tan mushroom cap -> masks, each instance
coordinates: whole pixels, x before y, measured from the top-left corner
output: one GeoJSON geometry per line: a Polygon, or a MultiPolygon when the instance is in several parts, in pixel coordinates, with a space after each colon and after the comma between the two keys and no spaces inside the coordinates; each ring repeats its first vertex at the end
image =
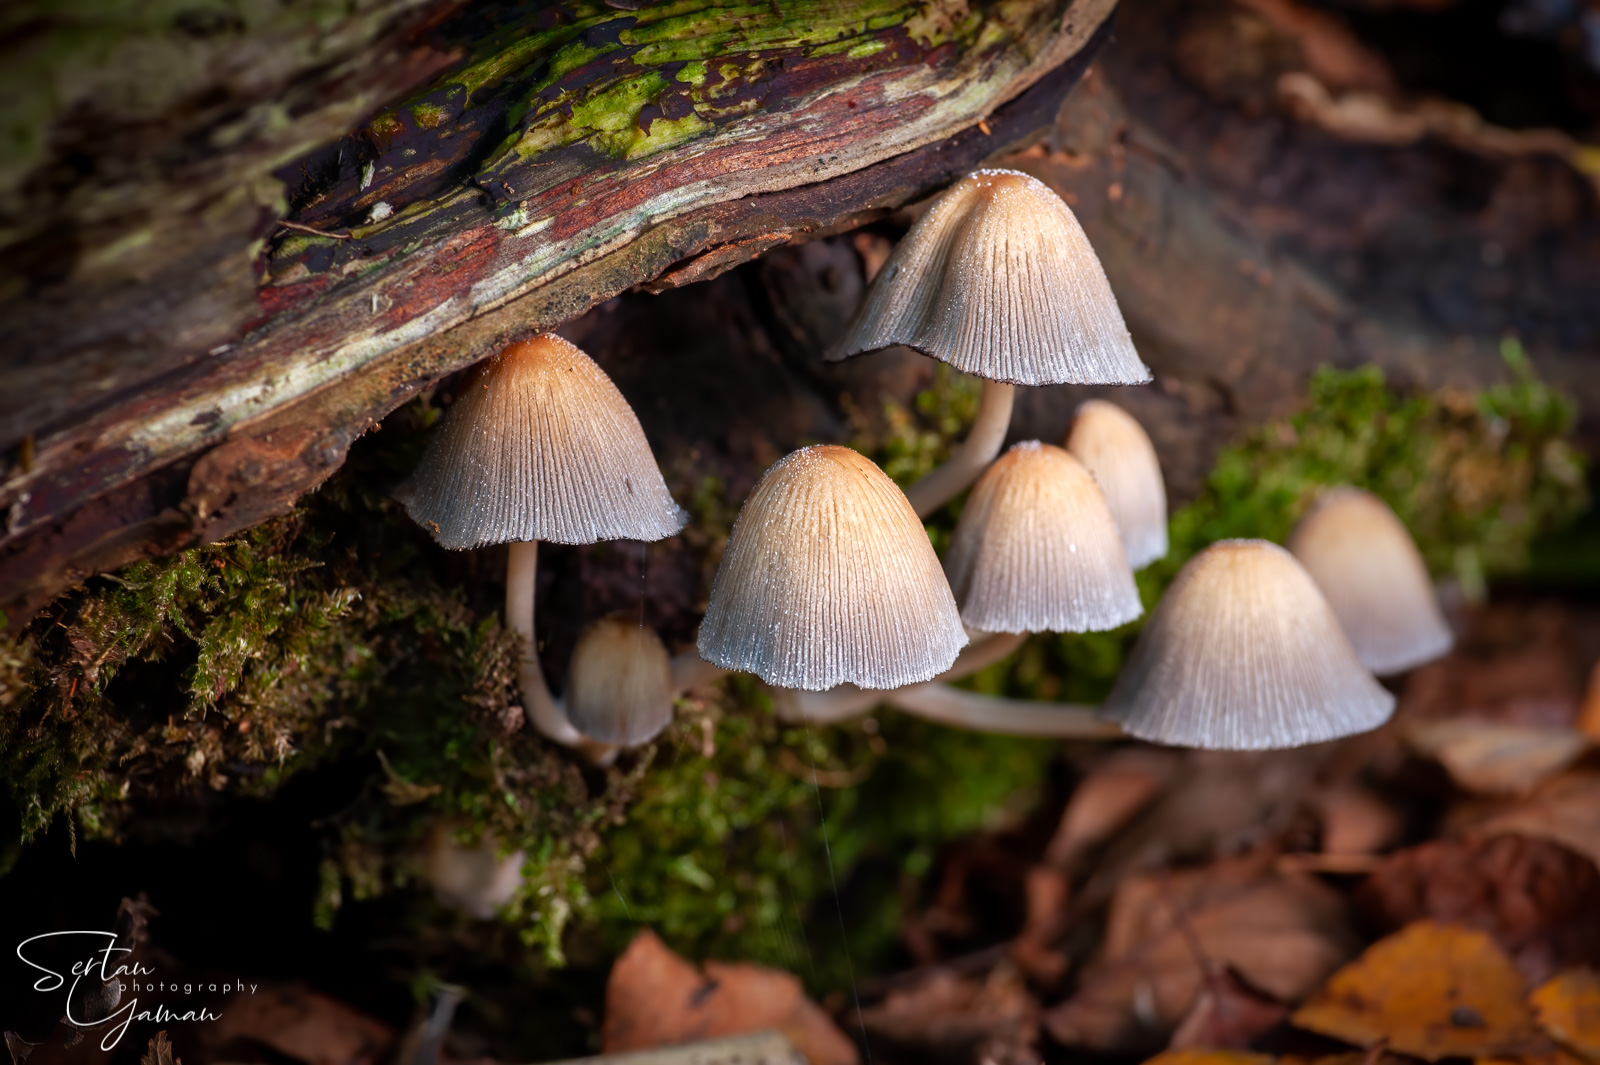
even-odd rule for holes
{"type": "Polygon", "coordinates": [[[709,606],[700,629],[698,648],[704,659],[724,668],[752,673],[777,686],[822,691],[844,683],[882,690],[930,679],[949,667],[967,639],[946,579],[923,527],[901,491],[872,461],[845,447],[823,445],[794,451],[768,470],[744,504],[715,577],[709,606]]]}
{"type": "Polygon", "coordinates": [[[883,266],[834,359],[902,343],[979,377],[1018,384],[1142,384],[1152,376],[1137,354],[1101,264],[1071,210],[1051,188],[1029,175],[1007,170],[981,170],[947,189],[912,227],[883,266]]]}
{"type": "Polygon", "coordinates": [[[1099,485],[1122,536],[1130,565],[1137,570],[1165,556],[1168,549],[1167,505],[1166,494],[1158,458],[1150,438],[1138,421],[1117,405],[1103,400],[1088,400],[1078,408],[1066,445],[1067,450],[1087,468],[1099,485]]]}
{"type": "Polygon", "coordinates": [[[656,632],[621,614],[595,621],[580,637],[571,658],[564,700],[570,723],[589,738],[612,745],[637,746],[654,737],[673,720],[673,686],[670,656],[656,632]]]}
{"type": "Polygon", "coordinates": [[[1364,732],[1385,723],[1393,711],[1394,699],[1359,662],[1331,609],[1304,568],[1282,547],[1259,540],[1234,540],[1215,543],[1186,564],[1153,613],[1102,710],[1102,716],[1118,721],[1128,734],[1155,742],[1206,749],[1251,750],[1300,746],[1364,732]]]}
{"type": "Polygon", "coordinates": [[[1307,570],[1328,601],[1361,661],[1379,676],[1402,672],[1447,653],[1453,645],[1453,635],[1443,616],[1421,554],[1402,522],[1382,500],[1367,491],[1347,486],[1329,490],[1300,521],[1289,541],[1289,549],[1307,570]]]}
{"type": "Polygon", "coordinates": [[[1031,441],[1014,445],[987,470],[974,487],[959,520],[944,564],[965,624],[985,632],[1081,632],[1113,629],[1137,618],[1144,612],[1116,525],[1098,486],[1085,468],[1062,448],[1031,441]]]}
{"type": "Polygon", "coordinates": [[[680,531],[686,518],[670,497],[635,413],[608,377],[586,354],[564,339],[548,334],[511,346],[482,363],[461,390],[411,479],[396,493],[409,515],[449,549],[469,549],[499,542],[545,540],[576,545],[611,539],[657,540],[680,531]]]}

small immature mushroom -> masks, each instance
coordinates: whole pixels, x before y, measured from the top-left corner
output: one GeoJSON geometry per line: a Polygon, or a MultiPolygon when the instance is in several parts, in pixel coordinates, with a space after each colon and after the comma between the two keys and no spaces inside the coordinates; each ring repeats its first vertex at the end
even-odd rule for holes
{"type": "Polygon", "coordinates": [[[1078,408],[1065,448],[1087,468],[1099,485],[1122,536],[1130,565],[1137,570],[1166,555],[1168,548],[1167,503],[1164,483],[1157,455],[1149,437],[1138,421],[1117,405],[1103,400],[1087,400],[1078,408]]]}
{"type": "Polygon", "coordinates": [[[793,452],[768,469],[741,509],[713,583],[710,602],[699,632],[698,647],[705,660],[726,669],[750,672],[777,686],[817,691],[848,683],[865,688],[892,688],[929,679],[950,666],[967,639],[945,577],[923,527],[899,488],[872,461],[847,448],[823,444],[793,452]]]}
{"type": "Polygon", "coordinates": [[[1379,676],[1401,673],[1449,652],[1454,636],[1444,618],[1419,550],[1401,521],[1381,498],[1347,485],[1326,492],[1298,524],[1287,545],[1322,590],[1363,664],[1379,676]]]}
{"type": "Polygon", "coordinates": [[[1071,210],[1049,187],[1029,175],[1007,170],[980,170],[942,193],[904,237],[880,272],[833,359],[903,343],[985,381],[983,402],[967,441],[948,462],[907,491],[917,514],[926,516],[972,483],[999,451],[1009,422],[1016,384],[1146,384],[1152,376],[1138,356],[1101,265],[1071,210]]]}
{"type": "Polygon", "coordinates": [[[1156,608],[1102,709],[1102,716],[1118,721],[1127,733],[1149,741],[1204,749],[1249,750],[1295,747],[1368,731],[1384,723],[1393,711],[1394,699],[1360,663],[1318,587],[1290,553],[1273,544],[1258,540],[1232,540],[1215,543],[1187,563],[1156,608]]]}
{"type": "Polygon", "coordinates": [[[671,658],[657,634],[637,621],[619,613],[595,622],[581,635],[572,655],[564,701],[572,725],[592,740],[623,746],[639,746],[654,737],[672,721],[674,684],[671,658]]]}
{"type": "Polygon", "coordinates": [[[475,845],[460,843],[450,822],[438,819],[429,827],[424,844],[422,872],[441,904],[481,920],[490,918],[511,900],[524,881],[522,871],[526,855],[521,849],[502,856],[494,837],[486,831],[475,845]]]}
{"type": "Polygon", "coordinates": [[[1061,448],[1030,441],[1014,445],[977,481],[961,515],[945,558],[945,569],[966,625],[987,632],[1081,632],[1113,629],[1137,618],[1144,612],[1116,524],[1095,480],[1078,461],[1061,448]]]}
{"type": "Polygon", "coordinates": [[[549,690],[539,664],[534,628],[534,593],[539,539],[580,545],[608,539],[658,540],[682,529],[686,516],[671,499],[636,416],[620,392],[593,360],[565,339],[548,334],[511,346],[479,365],[448,412],[412,478],[396,494],[410,515],[448,549],[467,549],[510,540],[506,598],[506,622],[522,639],[521,682],[530,720],[547,737],[570,747],[585,743],[549,690]]]}

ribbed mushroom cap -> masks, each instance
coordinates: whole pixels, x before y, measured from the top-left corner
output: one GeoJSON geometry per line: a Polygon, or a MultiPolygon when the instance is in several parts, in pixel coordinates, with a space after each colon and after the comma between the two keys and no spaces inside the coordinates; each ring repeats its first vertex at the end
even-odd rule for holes
{"type": "Polygon", "coordinates": [[[657,540],[680,531],[686,518],[668,493],[636,415],[616,387],[592,359],[566,340],[549,334],[511,346],[481,364],[449,411],[413,476],[396,494],[410,515],[448,549],[470,549],[501,542],[543,540],[576,545],[611,539],[657,540]]]}
{"type": "Polygon", "coordinates": [[[1443,616],[1420,552],[1402,522],[1380,498],[1358,488],[1342,487],[1328,491],[1302,519],[1289,540],[1289,549],[1308,571],[1328,601],[1362,663],[1379,676],[1402,672],[1449,652],[1454,638],[1443,616]]]}
{"type": "Polygon", "coordinates": [[[923,527],[901,490],[871,461],[846,447],[824,445],[794,451],[769,469],[743,505],[715,578],[697,646],[704,659],[724,668],[754,673],[773,685],[822,691],[843,683],[883,690],[930,679],[949,667],[967,638],[945,577],[923,527]]]}
{"type": "Polygon", "coordinates": [[[944,563],[964,623],[984,632],[1080,632],[1113,629],[1142,615],[1140,599],[1115,522],[1098,486],[1085,468],[1062,448],[1031,441],[1017,444],[995,461],[974,486],[959,520],[944,563]]]}
{"type": "Polygon", "coordinates": [[[656,735],[673,719],[673,688],[670,656],[656,633],[624,615],[616,615],[598,620],[581,635],[571,658],[564,700],[571,725],[592,739],[613,745],[638,746],[656,735]]]}
{"type": "Polygon", "coordinates": [[[1066,445],[1068,451],[1088,469],[1099,485],[1119,529],[1131,566],[1137,570],[1166,555],[1168,548],[1167,505],[1163,478],[1155,449],[1139,422],[1117,405],[1101,400],[1088,400],[1078,408],[1066,445]]]}
{"type": "Polygon", "coordinates": [[[1119,721],[1126,732],[1142,739],[1180,746],[1228,750],[1274,749],[1310,744],[1370,730],[1389,719],[1395,700],[1360,663],[1330,608],[1307,573],[1286,550],[1263,540],[1234,540],[1215,543],[1186,564],[1153,613],[1102,710],[1102,716],[1119,721]]]}
{"type": "Polygon", "coordinates": [[[1138,357],[1102,266],[1070,209],[1049,187],[1029,175],[1007,170],[982,170],[963,179],[946,190],[908,232],[880,271],[834,359],[902,343],[976,376],[1018,384],[1139,384],[1151,381],[1151,373],[1138,357]]]}

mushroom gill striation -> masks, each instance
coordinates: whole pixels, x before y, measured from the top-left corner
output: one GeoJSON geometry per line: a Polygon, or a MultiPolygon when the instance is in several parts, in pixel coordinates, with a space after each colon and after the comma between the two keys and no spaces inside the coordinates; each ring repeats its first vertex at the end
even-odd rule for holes
{"type": "Polygon", "coordinates": [[[609,539],[657,540],[681,531],[687,517],[668,493],[636,415],[612,382],[592,359],[565,339],[547,334],[509,347],[483,362],[462,388],[414,474],[397,495],[409,514],[448,549],[471,549],[499,542],[544,540],[581,545],[609,539]]]}
{"type": "Polygon", "coordinates": [[[582,633],[571,657],[564,700],[570,723],[587,737],[603,743],[635,747],[650,740],[672,721],[674,686],[671,658],[656,632],[623,615],[612,615],[595,622],[582,633]]]}
{"type": "Polygon", "coordinates": [[[985,379],[1016,384],[1142,384],[1152,376],[1137,354],[1101,264],[1069,207],[1047,185],[1028,175],[1010,170],[981,170],[962,179],[941,194],[901,241],[878,275],[834,359],[901,343],[985,379]]]}
{"type": "Polygon", "coordinates": [[[847,448],[824,444],[791,453],[767,471],[744,504],[715,577],[697,645],[704,659],[726,669],[752,672],[773,685],[816,691],[847,683],[884,690],[930,679],[949,667],[967,640],[951,591],[923,527],[901,490],[870,460],[847,448]]]}
{"type": "Polygon", "coordinates": [[[1185,565],[1158,605],[1102,709],[1102,716],[1118,721],[1128,734],[1155,742],[1206,749],[1252,750],[1294,747],[1364,732],[1383,724],[1393,712],[1394,699],[1361,664],[1328,604],[1309,575],[1287,550],[1261,540],[1227,540],[1211,545],[1185,565]]]}
{"type": "Polygon", "coordinates": [[[1102,400],[1088,400],[1078,407],[1065,447],[1092,474],[1103,494],[1122,537],[1130,565],[1137,570],[1165,556],[1168,550],[1167,499],[1158,457],[1150,438],[1138,421],[1118,405],[1102,400]]]}
{"type": "Polygon", "coordinates": [[[1404,525],[1386,503],[1368,491],[1346,486],[1328,490],[1299,522],[1287,545],[1318,585],[1363,664],[1380,676],[1401,673],[1449,652],[1454,638],[1440,607],[1421,554],[1404,525]]]}
{"type": "Polygon", "coordinates": [[[946,554],[945,569],[966,625],[985,632],[1081,632],[1113,629],[1143,614],[1138,592],[1113,515],[1092,476],[1076,459],[1059,447],[1028,441],[1013,446],[979,479],[968,498],[946,554]]]}

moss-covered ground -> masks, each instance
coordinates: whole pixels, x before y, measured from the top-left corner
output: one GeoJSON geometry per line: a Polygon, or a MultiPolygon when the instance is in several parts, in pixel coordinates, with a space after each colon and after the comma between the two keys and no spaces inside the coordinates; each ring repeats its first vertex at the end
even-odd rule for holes
{"type": "MultiPolygon", "coordinates": [[[[420,857],[430,829],[525,852],[525,883],[494,924],[496,942],[532,980],[565,964],[599,966],[643,924],[689,955],[742,956],[780,965],[827,989],[892,961],[900,907],[948,840],[1023,817],[1047,782],[1060,749],[1049,743],[960,734],[886,712],[823,730],[781,725],[756,684],[734,677],[706,696],[682,700],[677,721],[660,739],[603,770],[584,766],[515,723],[513,649],[498,621],[499,554],[439,552],[412,526],[385,493],[412,463],[437,412],[419,400],[358,446],[348,466],[291,514],[219,543],[94,578],[55,604],[0,654],[0,770],[6,867],[47,831],[135,845],[160,810],[201,811],[190,832],[205,833],[205,811],[272,794],[298,775],[361,773],[346,801],[307,828],[323,848],[319,892],[299,901],[306,922],[335,928],[358,907],[382,903],[417,935],[483,937],[482,927],[438,907],[421,881],[420,857]],[[846,891],[835,914],[833,885],[846,891]]],[[[1586,506],[1584,464],[1567,442],[1574,411],[1534,376],[1518,346],[1505,347],[1512,382],[1475,395],[1398,393],[1373,369],[1317,374],[1301,413],[1254,429],[1221,455],[1200,496],[1172,513],[1172,555],[1140,575],[1148,606],[1191,554],[1218,537],[1282,538],[1322,485],[1356,483],[1383,495],[1412,529],[1436,574],[1480,595],[1487,577],[1518,570],[1535,538],[1564,526],[1586,506]]],[[[1097,699],[1109,684],[1135,632],[1033,639],[1017,657],[972,679],[974,687],[1025,697],[1097,699]]],[[[976,389],[944,371],[910,409],[891,408],[858,443],[904,482],[936,463],[975,412],[976,389]]],[[[690,506],[706,523],[723,526],[738,506],[708,480],[690,506]]],[[[469,1007],[490,1027],[515,1028],[518,1019],[488,1000],[469,1007]]],[[[708,575],[722,536],[705,528],[692,540],[708,575]]],[[[457,978],[443,949],[413,979],[457,978]]],[[[953,506],[929,524],[937,543],[953,526],[953,506]]]]}

